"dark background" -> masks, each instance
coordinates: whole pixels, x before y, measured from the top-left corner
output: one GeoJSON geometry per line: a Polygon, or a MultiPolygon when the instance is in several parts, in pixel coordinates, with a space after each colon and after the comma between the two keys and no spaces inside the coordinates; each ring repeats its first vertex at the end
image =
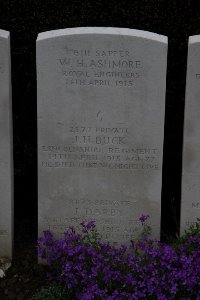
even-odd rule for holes
{"type": "Polygon", "coordinates": [[[15,239],[34,240],[37,235],[37,120],[36,111],[37,105],[36,100],[36,68],[35,41],[39,32],[64,28],[86,26],[121,27],[145,30],[165,35],[169,38],[166,107],[164,154],[163,173],[162,206],[162,220],[163,238],[167,232],[175,235],[178,230],[180,208],[181,178],[182,142],[184,102],[188,36],[200,33],[200,1],[186,0],[169,1],[159,0],[135,0],[131,1],[115,0],[107,0],[85,1],[75,0],[71,1],[65,0],[0,0],[0,28],[11,32],[12,72],[13,106],[14,145],[15,203],[15,239]]]}

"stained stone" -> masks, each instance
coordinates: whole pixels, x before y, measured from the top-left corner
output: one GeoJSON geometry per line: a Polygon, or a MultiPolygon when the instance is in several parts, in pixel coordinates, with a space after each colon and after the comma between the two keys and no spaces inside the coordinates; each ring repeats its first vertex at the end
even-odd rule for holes
{"type": "Polygon", "coordinates": [[[12,145],[12,122],[11,93],[11,87],[10,64],[10,34],[6,31],[0,30],[0,196],[0,256],[11,258],[12,256],[13,228],[13,183],[12,185],[13,177],[12,179],[13,174],[12,145]]]}
{"type": "Polygon", "coordinates": [[[199,35],[189,37],[188,54],[187,76],[186,89],[185,111],[184,130],[183,157],[182,182],[182,191],[181,214],[181,235],[188,227],[196,222],[197,218],[200,218],[200,101],[199,103],[200,95],[200,35],[199,35]]]}
{"type": "Polygon", "coordinates": [[[167,47],[167,37],[148,32],[129,29],[115,28],[73,28],[40,33],[37,40],[38,121],[38,186],[39,208],[39,236],[44,229],[51,229],[58,237],[71,225],[77,225],[83,220],[95,220],[99,231],[102,235],[104,240],[114,243],[128,243],[131,239],[135,239],[139,236],[141,229],[138,219],[141,214],[149,214],[154,237],[160,237],[161,185],[164,124],[167,47]]]}

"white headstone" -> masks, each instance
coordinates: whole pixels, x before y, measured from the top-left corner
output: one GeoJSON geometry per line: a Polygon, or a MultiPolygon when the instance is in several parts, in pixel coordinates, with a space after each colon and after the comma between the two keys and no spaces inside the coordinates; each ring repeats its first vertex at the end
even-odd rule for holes
{"type": "Polygon", "coordinates": [[[182,184],[181,216],[181,235],[188,227],[196,222],[197,218],[200,218],[200,35],[189,37],[188,56],[187,75],[185,109],[184,132],[183,157],[182,184]]]}
{"type": "Polygon", "coordinates": [[[167,37],[148,32],[129,29],[115,28],[74,28],[47,32],[39,34],[37,42],[38,107],[38,167],[39,211],[39,236],[44,229],[51,229],[58,235],[66,230],[70,225],[77,225],[83,220],[95,220],[98,228],[104,239],[114,243],[127,243],[132,239],[137,238],[140,230],[138,219],[141,214],[150,214],[154,236],[160,237],[161,188],[164,123],[167,46],[167,37]]]}
{"type": "Polygon", "coordinates": [[[13,226],[13,170],[12,147],[12,118],[11,95],[11,85],[10,62],[10,34],[6,31],[0,30],[0,256],[12,258],[13,226]]]}

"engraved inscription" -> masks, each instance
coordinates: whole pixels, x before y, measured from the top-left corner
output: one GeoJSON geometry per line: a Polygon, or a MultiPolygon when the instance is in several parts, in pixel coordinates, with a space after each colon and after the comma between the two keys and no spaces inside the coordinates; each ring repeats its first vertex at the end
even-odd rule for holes
{"type": "Polygon", "coordinates": [[[58,203],[59,199],[62,199],[62,203],[67,203],[68,211],[68,215],[63,216],[53,216],[49,215],[43,218],[44,227],[54,231],[61,235],[72,225],[77,228],[78,224],[83,220],[87,221],[95,219],[98,230],[103,234],[103,238],[108,239],[113,242],[118,241],[117,237],[122,240],[133,239],[141,232],[141,223],[138,221],[139,215],[134,220],[132,213],[129,212],[134,212],[136,203],[141,200],[146,202],[149,200],[135,197],[131,195],[129,197],[113,198],[109,196],[105,197],[92,197],[90,198],[87,196],[79,198],[69,194],[67,187],[63,184],[51,194],[49,201],[52,203],[58,203]]]}
{"type": "MultiPolygon", "coordinates": [[[[138,234],[141,230],[141,225],[138,220],[133,221],[133,219],[127,221],[125,226],[122,217],[120,219],[108,216],[101,215],[101,216],[92,215],[93,219],[95,219],[99,230],[103,236],[103,239],[108,240],[115,243],[119,240],[131,240],[136,239],[138,234]]],[[[56,218],[46,217],[44,220],[44,226],[50,230],[56,231],[58,235],[62,236],[64,232],[68,229],[69,224],[77,227],[77,225],[84,220],[91,220],[91,216],[85,216],[85,218],[82,214],[78,216],[76,214],[75,216],[63,219],[61,218],[56,218]]]]}
{"type": "Polygon", "coordinates": [[[65,80],[66,85],[77,86],[91,86],[100,87],[104,86],[127,87],[133,87],[135,83],[142,75],[142,67],[143,69],[142,61],[136,57],[134,54],[127,50],[112,50],[114,49],[107,50],[93,49],[95,50],[83,49],[73,49],[65,46],[63,57],[59,57],[56,59],[60,72],[65,80]]]}
{"type": "Polygon", "coordinates": [[[159,170],[160,168],[158,162],[159,151],[155,146],[155,148],[144,146],[145,147],[130,146],[129,143],[130,138],[129,135],[129,128],[125,126],[123,127],[110,127],[73,125],[68,127],[68,132],[70,139],[70,143],[65,145],[42,145],[41,149],[43,154],[43,159],[40,165],[44,168],[87,168],[121,170],[159,170]]]}
{"type": "Polygon", "coordinates": [[[0,230],[0,236],[8,236],[8,231],[6,230],[0,230]]]}
{"type": "Polygon", "coordinates": [[[199,209],[200,209],[200,202],[196,202],[194,203],[193,201],[192,206],[192,208],[199,209]]]}

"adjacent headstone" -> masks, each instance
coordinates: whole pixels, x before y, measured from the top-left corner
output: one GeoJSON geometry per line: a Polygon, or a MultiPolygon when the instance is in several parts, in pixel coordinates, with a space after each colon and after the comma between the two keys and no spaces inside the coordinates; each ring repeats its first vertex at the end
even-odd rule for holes
{"type": "Polygon", "coordinates": [[[184,133],[183,156],[182,185],[181,221],[181,235],[191,225],[195,223],[200,216],[200,35],[189,37],[188,57],[187,74],[186,91],[185,110],[184,133]]]}
{"type": "Polygon", "coordinates": [[[165,101],[167,46],[167,37],[148,32],[129,29],[113,28],[73,28],[40,33],[37,40],[38,111],[38,171],[39,215],[39,235],[46,229],[51,229],[58,236],[62,233],[71,225],[77,225],[83,220],[95,220],[99,231],[103,235],[103,239],[115,243],[127,243],[132,239],[137,238],[140,231],[140,226],[138,219],[141,214],[150,214],[154,237],[160,237],[161,188],[165,101]]]}
{"type": "Polygon", "coordinates": [[[0,256],[11,258],[12,256],[13,227],[13,177],[12,179],[13,174],[12,143],[12,119],[11,96],[11,86],[10,63],[10,37],[9,32],[0,30],[0,256]]]}

